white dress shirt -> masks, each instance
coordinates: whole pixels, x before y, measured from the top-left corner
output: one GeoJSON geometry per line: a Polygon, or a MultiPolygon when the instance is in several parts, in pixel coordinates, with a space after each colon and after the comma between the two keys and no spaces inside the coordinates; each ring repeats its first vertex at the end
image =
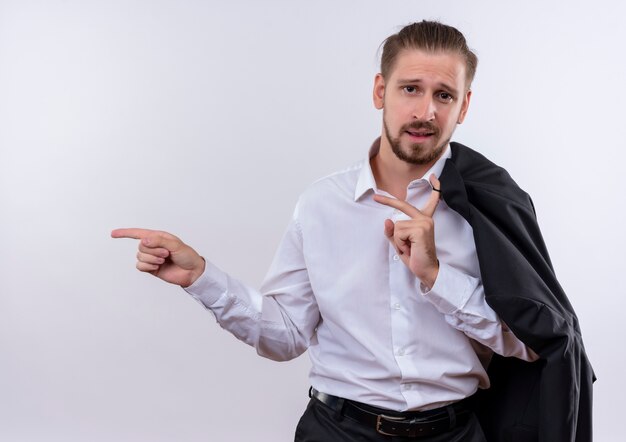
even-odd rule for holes
{"type": "MultiPolygon", "coordinates": [[[[289,360],[308,350],[311,361],[310,383],[318,391],[397,411],[431,409],[471,396],[478,388],[488,388],[489,382],[485,369],[492,352],[528,360],[537,358],[499,319],[485,301],[471,226],[441,200],[434,213],[436,250],[441,265],[435,284],[428,291],[401,261],[383,233],[385,219],[407,219],[406,215],[372,200],[373,193],[391,196],[376,187],[369,161],[379,150],[375,143],[367,160],[315,182],[302,194],[260,292],[233,278],[207,261],[205,273],[185,290],[214,313],[219,324],[241,340],[255,347],[260,355],[276,360],[289,360]]],[[[427,178],[433,173],[438,177],[450,152],[450,147],[423,177],[408,184],[406,201],[417,208],[424,206],[432,190],[427,178]]]]}

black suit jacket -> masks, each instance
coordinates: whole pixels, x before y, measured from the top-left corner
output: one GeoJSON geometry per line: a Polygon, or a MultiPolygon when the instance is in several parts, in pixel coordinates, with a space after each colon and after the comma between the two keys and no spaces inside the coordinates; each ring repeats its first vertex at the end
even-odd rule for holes
{"type": "Polygon", "coordinates": [[[592,384],[595,378],[584,349],[577,318],[570,303],[557,280],[538,226],[531,198],[512,180],[507,172],[470,148],[453,142],[451,146],[452,157],[448,159],[440,177],[442,197],[449,206],[465,218],[473,229],[486,300],[517,337],[540,356],[540,360],[531,363],[495,355],[489,367],[491,388],[483,392],[479,414],[483,428],[489,441],[500,442],[544,441],[549,442],[587,442],[592,440],[592,384]]]}

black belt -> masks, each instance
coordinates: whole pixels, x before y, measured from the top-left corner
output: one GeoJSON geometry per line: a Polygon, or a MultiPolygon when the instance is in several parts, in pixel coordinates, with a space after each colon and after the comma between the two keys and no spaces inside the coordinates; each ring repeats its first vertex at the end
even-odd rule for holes
{"type": "Polygon", "coordinates": [[[389,436],[398,436],[419,438],[437,435],[451,430],[457,426],[465,425],[473,411],[473,396],[444,407],[420,412],[416,411],[402,413],[381,409],[320,392],[311,387],[309,392],[309,396],[318,400],[340,414],[356,420],[368,426],[375,428],[378,433],[389,436]]]}

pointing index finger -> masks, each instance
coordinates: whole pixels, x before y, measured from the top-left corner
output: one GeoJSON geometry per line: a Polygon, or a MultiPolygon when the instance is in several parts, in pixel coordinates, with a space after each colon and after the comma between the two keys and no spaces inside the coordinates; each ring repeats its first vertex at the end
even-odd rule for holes
{"type": "Polygon", "coordinates": [[[440,199],[440,182],[433,173],[429,179],[429,181],[433,189],[429,199],[425,206],[421,209],[418,209],[405,201],[387,197],[382,195],[374,194],[373,199],[378,203],[383,204],[401,211],[411,218],[415,218],[422,214],[432,218],[440,199]]]}
{"type": "Polygon", "coordinates": [[[375,201],[381,204],[394,208],[403,212],[408,216],[412,218],[419,217],[420,211],[405,201],[387,197],[382,195],[375,194],[373,197],[375,201]]]}
{"type": "Polygon", "coordinates": [[[163,231],[135,228],[126,228],[124,229],[116,229],[111,232],[111,236],[114,238],[129,238],[141,240],[141,244],[150,248],[164,248],[171,252],[177,252],[183,244],[181,240],[175,236],[163,231]]]}
{"type": "Polygon", "coordinates": [[[133,228],[119,228],[121,229],[116,229],[111,232],[111,237],[116,238],[123,238],[142,239],[146,237],[155,232],[155,231],[147,229],[133,228]]]}

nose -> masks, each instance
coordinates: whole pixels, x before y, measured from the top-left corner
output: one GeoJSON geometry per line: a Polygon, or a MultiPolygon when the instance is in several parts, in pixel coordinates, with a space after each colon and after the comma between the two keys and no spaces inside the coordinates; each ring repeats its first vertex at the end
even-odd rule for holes
{"type": "Polygon", "coordinates": [[[413,110],[413,118],[420,121],[431,121],[435,119],[436,109],[434,101],[432,97],[424,96],[417,100],[415,106],[413,110]]]}

